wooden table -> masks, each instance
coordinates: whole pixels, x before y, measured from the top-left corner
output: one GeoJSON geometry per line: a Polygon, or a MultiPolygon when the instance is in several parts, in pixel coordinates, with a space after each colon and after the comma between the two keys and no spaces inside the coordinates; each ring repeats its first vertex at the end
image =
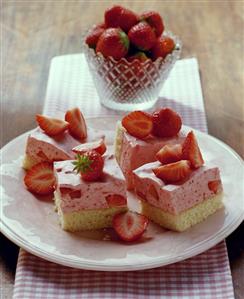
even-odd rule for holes
{"type": "MultiPolygon", "coordinates": [[[[2,130],[1,141],[1,146],[25,131],[35,127],[34,115],[42,111],[50,62],[53,56],[71,53],[80,52],[80,36],[83,29],[103,18],[103,11],[116,1],[17,1],[3,0],[1,12],[2,39],[1,43],[2,61],[2,93],[1,126],[2,130]]],[[[157,10],[161,13],[168,28],[181,37],[184,45],[182,58],[196,56],[199,62],[209,130],[210,134],[224,141],[244,157],[244,109],[243,54],[244,42],[243,38],[244,30],[244,4],[243,0],[217,1],[194,1],[175,0],[169,1],[145,1],[120,1],[127,7],[139,12],[149,9],[157,10]]],[[[244,225],[242,224],[227,240],[236,299],[243,299],[244,289],[243,279],[244,275],[244,245],[243,241],[244,225]]],[[[0,270],[3,274],[0,281],[3,298],[11,298],[13,287],[18,248],[1,235],[0,240],[0,270]]]]}

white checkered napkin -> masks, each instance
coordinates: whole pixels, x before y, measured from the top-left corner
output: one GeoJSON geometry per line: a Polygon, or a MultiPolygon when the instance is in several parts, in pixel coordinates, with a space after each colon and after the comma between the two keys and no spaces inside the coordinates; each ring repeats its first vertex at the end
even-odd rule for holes
{"type": "MultiPolygon", "coordinates": [[[[223,241],[215,247],[196,257],[171,265],[150,270],[130,272],[102,272],[73,269],[55,264],[36,257],[20,249],[15,282],[13,299],[31,299],[40,298],[44,299],[83,298],[95,299],[102,298],[131,298],[135,299],[139,298],[196,299],[234,299],[232,282],[225,242],[223,241]]],[[[82,54],[55,57],[52,62],[43,114],[56,116],[60,112],[64,113],[69,107],[79,106],[86,117],[91,116],[118,114],[117,112],[104,108],[100,104],[86,64],[82,54]]],[[[178,61],[171,73],[162,91],[157,106],[168,106],[179,112],[183,119],[183,123],[200,130],[207,132],[206,120],[202,96],[197,60],[193,58],[178,61]]]]}

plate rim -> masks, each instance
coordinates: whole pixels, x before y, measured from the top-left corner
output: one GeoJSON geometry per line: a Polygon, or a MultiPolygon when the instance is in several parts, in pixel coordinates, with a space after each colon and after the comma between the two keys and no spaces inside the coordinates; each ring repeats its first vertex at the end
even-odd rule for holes
{"type": "MultiPolygon", "coordinates": [[[[47,251],[41,249],[34,245],[29,243],[28,240],[24,240],[3,222],[0,212],[0,232],[15,244],[29,252],[39,257],[52,262],[69,267],[88,270],[105,271],[131,271],[151,269],[171,264],[182,261],[200,254],[206,251],[221,242],[237,228],[241,224],[244,219],[244,213],[240,213],[239,217],[224,229],[223,231],[213,238],[211,236],[203,242],[207,244],[204,246],[197,245],[194,249],[194,253],[192,255],[192,246],[184,252],[185,253],[173,259],[169,257],[162,261],[162,257],[151,258],[151,262],[146,261],[145,263],[141,262],[138,264],[131,264],[121,263],[113,265],[106,265],[106,261],[101,262],[91,261],[75,261],[67,257],[61,257],[56,254],[51,254],[47,251]]],[[[240,155],[236,152],[227,144],[213,136],[188,126],[183,125],[183,128],[196,131],[196,133],[211,139],[223,147],[229,152],[244,166],[244,162],[240,155]]],[[[5,150],[18,140],[23,138],[32,131],[36,129],[35,128],[23,133],[11,140],[0,149],[1,159],[1,165],[2,163],[2,155],[5,150]]],[[[116,115],[112,116],[86,117],[87,121],[94,119],[110,119],[119,120],[122,115],[116,115]]]]}

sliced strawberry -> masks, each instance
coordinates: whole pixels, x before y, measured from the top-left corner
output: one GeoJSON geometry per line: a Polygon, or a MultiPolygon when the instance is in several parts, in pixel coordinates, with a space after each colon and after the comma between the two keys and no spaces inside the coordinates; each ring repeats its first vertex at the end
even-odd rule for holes
{"type": "Polygon", "coordinates": [[[69,127],[69,123],[65,121],[59,119],[51,118],[48,117],[43,115],[37,114],[36,116],[36,120],[41,129],[45,131],[45,133],[49,135],[50,136],[54,136],[64,132],[69,127]]]}
{"type": "Polygon", "coordinates": [[[200,149],[198,145],[197,140],[193,132],[194,131],[190,131],[187,136],[183,143],[182,148],[182,155],[183,159],[189,160],[193,169],[196,169],[200,167],[204,164],[204,162],[200,149]]]}
{"type": "Polygon", "coordinates": [[[208,184],[208,188],[216,194],[220,192],[222,189],[222,187],[221,180],[215,180],[213,181],[209,181],[208,184]]]}
{"type": "Polygon", "coordinates": [[[176,112],[169,108],[164,108],[160,110],[153,113],[152,117],[153,121],[153,127],[152,134],[159,137],[172,137],[176,135],[177,135],[181,128],[182,124],[181,118],[176,112]]]}
{"type": "Polygon", "coordinates": [[[125,206],[127,204],[127,200],[124,196],[117,194],[111,194],[107,196],[106,195],[106,200],[109,206],[110,207],[114,207],[125,206]]]}
{"type": "Polygon", "coordinates": [[[106,146],[103,138],[98,141],[96,141],[94,142],[81,144],[73,148],[72,151],[76,153],[77,154],[82,154],[86,152],[91,150],[95,150],[97,152],[101,155],[103,155],[106,151],[106,146]]]}
{"type": "Polygon", "coordinates": [[[131,242],[139,239],[145,231],[148,225],[148,219],[143,215],[141,215],[137,213],[129,211],[129,212],[118,214],[113,217],[113,227],[114,229],[117,233],[120,238],[125,241],[131,242]]]}
{"type": "Polygon", "coordinates": [[[101,178],[103,172],[104,162],[103,158],[100,154],[93,150],[91,150],[81,155],[77,154],[77,160],[73,162],[74,167],[74,171],[77,171],[78,174],[79,172],[83,180],[88,181],[96,181],[101,178]]]}
{"type": "Polygon", "coordinates": [[[79,108],[74,108],[72,109],[67,111],[65,115],[65,119],[69,124],[69,131],[71,135],[80,140],[85,140],[83,139],[87,138],[87,129],[85,120],[82,113],[79,108]]]}
{"type": "Polygon", "coordinates": [[[161,150],[160,149],[156,155],[157,160],[161,162],[163,164],[167,164],[179,161],[182,159],[182,146],[179,144],[171,145],[170,144],[163,146],[163,147],[161,150]]]}
{"type": "Polygon", "coordinates": [[[41,162],[32,167],[30,170],[28,170],[24,178],[24,182],[29,191],[42,195],[50,194],[54,191],[55,179],[53,168],[52,164],[48,162],[41,162]]]}
{"type": "Polygon", "coordinates": [[[133,136],[140,138],[144,138],[148,136],[151,132],[153,127],[152,118],[150,114],[140,111],[134,111],[125,116],[122,120],[122,124],[125,129],[133,136]]]}
{"type": "Polygon", "coordinates": [[[186,160],[182,160],[177,162],[161,166],[157,168],[153,169],[154,174],[159,178],[161,179],[166,183],[170,183],[179,182],[187,178],[190,174],[192,170],[191,170],[190,166],[190,162],[186,160]]]}

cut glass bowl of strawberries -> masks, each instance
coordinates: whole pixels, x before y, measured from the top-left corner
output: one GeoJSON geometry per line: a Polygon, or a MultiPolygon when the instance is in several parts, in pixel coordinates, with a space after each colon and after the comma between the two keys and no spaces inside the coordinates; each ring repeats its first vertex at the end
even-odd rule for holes
{"type": "Polygon", "coordinates": [[[181,43],[178,37],[164,30],[164,25],[163,20],[159,13],[154,11],[145,12],[139,15],[128,9],[118,5],[115,5],[104,12],[104,22],[94,26],[84,34],[82,41],[82,47],[100,99],[101,103],[106,106],[113,109],[130,111],[136,109],[141,110],[151,108],[156,102],[162,87],[176,61],[180,57],[181,49],[181,43]]]}

